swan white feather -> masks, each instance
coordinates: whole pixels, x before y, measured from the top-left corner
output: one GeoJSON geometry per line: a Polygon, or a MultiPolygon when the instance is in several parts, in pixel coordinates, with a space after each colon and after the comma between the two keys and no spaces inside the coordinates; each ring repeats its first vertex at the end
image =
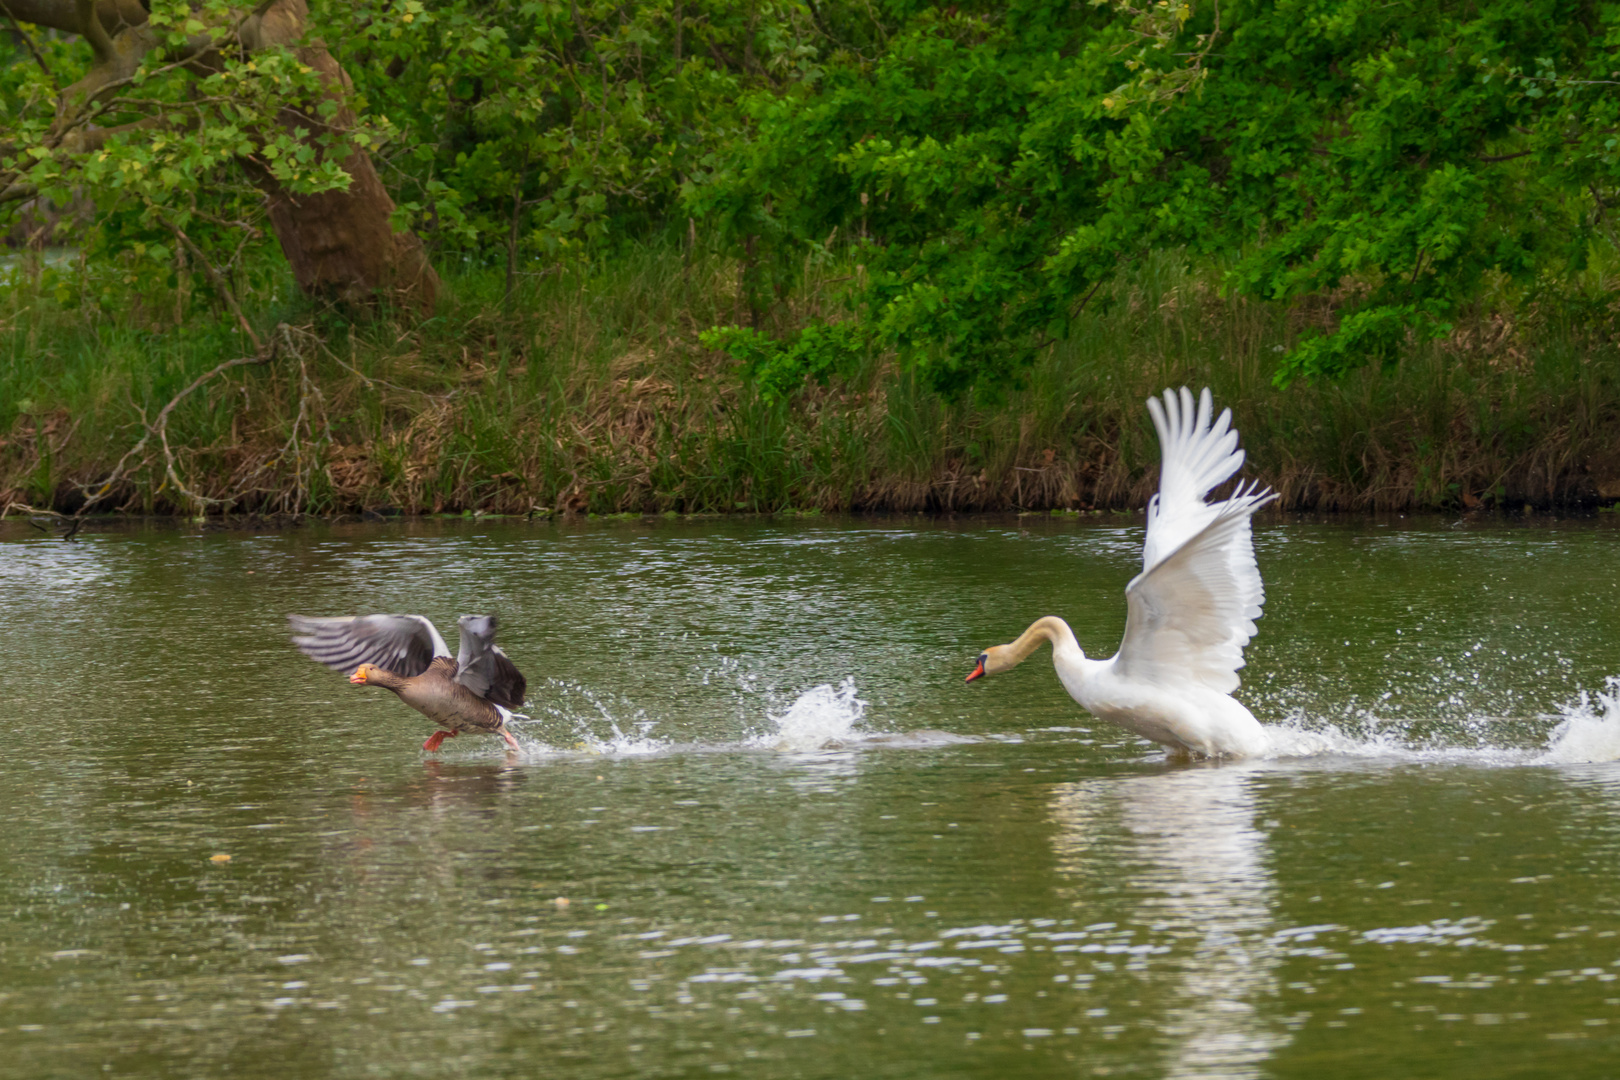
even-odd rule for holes
{"type": "Polygon", "coordinates": [[[1251,537],[1251,515],[1277,497],[1274,492],[1244,483],[1225,501],[1206,503],[1208,491],[1232,477],[1245,461],[1227,409],[1214,418],[1211,394],[1206,388],[1196,402],[1186,388],[1148,401],[1163,453],[1160,491],[1149,503],[1142,572],[1126,586],[1127,622],[1119,652],[1108,660],[1088,659],[1065,621],[1051,616],[1036,621],[1014,642],[985,650],[969,680],[1010,670],[1044,641],[1053,644],[1055,668],[1063,685],[1087,711],[1180,752],[1210,757],[1255,755],[1266,750],[1267,736],[1247,708],[1229,695],[1238,688],[1244,648],[1254,636],[1265,598],[1251,537]]]}

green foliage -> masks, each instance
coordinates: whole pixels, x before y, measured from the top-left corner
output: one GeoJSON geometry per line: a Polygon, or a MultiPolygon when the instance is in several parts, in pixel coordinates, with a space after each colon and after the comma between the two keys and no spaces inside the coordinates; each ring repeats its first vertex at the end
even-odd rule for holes
{"type": "MultiPolygon", "coordinates": [[[[1159,449],[1141,401],[1166,385],[1208,385],[1235,411],[1252,475],[1276,486],[1288,507],[1400,509],[1593,501],[1620,493],[1620,365],[1614,344],[1595,346],[1554,322],[1495,337],[1493,318],[1464,318],[1458,329],[1474,341],[1407,349],[1393,367],[1278,390],[1269,375],[1290,333],[1290,313],[1273,304],[1218,296],[1219,264],[1189,274],[1178,252],[1143,259],[1101,289],[1068,338],[1042,353],[999,401],[943,401],[909,368],[863,360],[822,387],[738,382],[734,360],[698,343],[696,330],[727,318],[736,266],[710,253],[663,242],[524,282],[509,314],[502,311],[503,276],[494,268],[459,268],[440,316],[406,327],[381,319],[355,324],[334,341],[292,324],[276,359],[219,374],[174,409],[167,430],[178,476],[193,491],[240,511],[333,513],[392,508],[408,513],[452,511],[701,512],[819,507],[828,510],[1139,509],[1158,484],[1159,449]]],[[[179,325],[154,325],[149,313],[165,299],[154,286],[143,311],[91,311],[105,269],[57,276],[45,268],[37,293],[27,284],[0,297],[0,506],[14,499],[68,511],[100,485],[172,397],[243,347],[235,322],[198,312],[179,325]],[[53,285],[76,290],[89,277],[84,306],[58,304],[53,285]]],[[[131,473],[105,506],[195,514],[197,505],[174,489],[159,450],[130,458],[131,473]]],[[[762,335],[738,334],[769,361],[780,346],[762,335]]],[[[1611,250],[1601,285],[1613,294],[1620,268],[1611,250]]],[[[132,275],[147,269],[128,251],[112,263],[132,275]]],[[[271,312],[249,308],[254,323],[268,325],[271,312]]],[[[270,294],[244,289],[245,303],[270,294]]]]}
{"type": "Polygon", "coordinates": [[[802,77],[809,46],[800,44],[809,25],[801,5],[720,0],[660,0],[628,7],[605,0],[441,0],[354,0],[323,9],[321,32],[345,60],[359,92],[358,104],[398,126],[402,134],[384,153],[400,195],[402,220],[422,229],[442,248],[547,260],[606,249],[666,226],[683,184],[701,183],[715,158],[742,137],[735,100],[749,86],[779,86],[802,77]]]}
{"type": "Polygon", "coordinates": [[[1404,6],[1334,0],[1099,6],[1025,0],[1009,5],[921,5],[907,11],[876,57],[843,52],[814,83],[748,99],[757,134],[690,205],[719,222],[777,278],[792,278],[800,256],[837,229],[859,252],[866,270],[852,291],[877,342],[898,349],[936,389],[953,395],[977,383],[1016,380],[1038,350],[1064,337],[1099,286],[1126,267],[1164,249],[1232,261],[1223,286],[1238,294],[1286,304],[1329,297],[1342,318],[1288,351],[1278,378],[1336,376],[1412,341],[1445,336],[1457,314],[1505,279],[1523,304],[1559,300],[1556,282],[1579,270],[1594,240],[1613,240],[1608,207],[1619,198],[1620,4],[1546,0],[1404,6]]]}
{"type": "MultiPolygon", "coordinates": [[[[340,164],[350,148],[374,146],[388,134],[364,123],[333,130],[321,126],[339,110],[315,71],[288,48],[266,46],[247,52],[238,35],[244,12],[220,0],[199,3],[153,0],[146,25],[121,32],[111,53],[97,59],[84,41],[20,26],[0,78],[0,110],[14,119],[0,134],[0,216],[35,194],[48,206],[93,206],[97,227],[76,236],[44,238],[46,242],[75,242],[97,264],[133,252],[166,276],[197,273],[201,289],[232,274],[246,247],[265,243],[263,198],[243,172],[252,169],[294,197],[349,186],[350,178],[340,164]],[[218,271],[217,279],[204,275],[198,261],[218,271]]],[[[106,293],[107,302],[128,304],[141,292],[137,287],[120,298],[106,293]]]]}
{"type": "Polygon", "coordinates": [[[323,130],[338,106],[295,52],[265,46],[245,53],[234,34],[245,15],[221,1],[155,0],[144,57],[125,83],[100,84],[83,42],[36,33],[0,67],[0,104],[14,120],[0,142],[0,183],[95,203],[100,229],[81,245],[90,261],[139,258],[183,276],[191,243],[227,273],[269,242],[246,167],[299,195],[348,184],[340,163],[349,147],[370,150],[398,203],[397,225],[422,232],[442,263],[506,264],[506,285],[624,254],[654,236],[718,239],[739,262],[734,320],[746,307],[754,330],[718,327],[706,339],[771,396],[847,375],[868,358],[894,352],[931,392],[998,396],[1114,296],[1107,283],[1167,254],[1193,268],[1221,266],[1225,292],[1303,312],[1283,348],[1277,379],[1332,379],[1446,339],[1476,307],[1607,324],[1609,297],[1583,283],[1593,252],[1614,250],[1612,207],[1620,194],[1620,1],[1510,0],[1394,6],[1371,0],[1028,0],[933,3],[920,0],[648,0],[356,0],[316,6],[309,26],[349,73],[356,123],[323,130]],[[807,316],[786,307],[808,271],[847,262],[845,294],[807,316]],[[76,135],[61,129],[59,101],[86,109],[76,135]],[[287,124],[289,106],[311,122],[287,124]]]}
{"type": "Polygon", "coordinates": [[[857,324],[813,324],[785,342],[771,338],[750,327],[724,326],[711,328],[700,333],[699,340],[707,348],[730,356],[741,363],[744,376],[770,401],[790,397],[808,378],[823,386],[834,376],[849,377],[856,372],[865,353],[869,334],[857,324]]]}

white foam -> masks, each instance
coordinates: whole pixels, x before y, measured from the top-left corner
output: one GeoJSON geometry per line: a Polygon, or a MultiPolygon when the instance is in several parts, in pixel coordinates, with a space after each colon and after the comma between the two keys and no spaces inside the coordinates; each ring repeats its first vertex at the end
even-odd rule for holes
{"type": "Polygon", "coordinates": [[[1409,749],[1392,733],[1380,733],[1369,736],[1353,735],[1331,724],[1324,727],[1305,728],[1297,717],[1278,724],[1266,725],[1264,729],[1269,741],[1264,757],[1270,759],[1339,755],[1361,757],[1376,757],[1401,754],[1409,749]]]}
{"type": "Polygon", "coordinates": [[[580,726],[573,741],[560,743],[548,742],[541,738],[514,730],[523,758],[530,760],[558,757],[596,756],[601,757],[627,757],[657,755],[676,749],[676,745],[642,734],[627,734],[613,724],[609,735],[602,738],[580,726]]]}
{"type": "MultiPolygon", "coordinates": [[[[1544,751],[1500,745],[1501,732],[1484,732],[1483,745],[1471,747],[1410,741],[1401,722],[1380,722],[1376,717],[1358,716],[1355,726],[1363,730],[1350,732],[1332,723],[1296,716],[1280,723],[1265,725],[1271,745],[1264,757],[1271,760],[1325,757],[1344,757],[1438,763],[1448,762],[1500,766],[1598,763],[1620,760],[1620,676],[1607,677],[1603,691],[1582,691],[1573,702],[1557,707],[1562,719],[1548,734],[1544,751]],[[1391,724],[1379,731],[1380,723],[1391,724]]],[[[1474,722],[1483,725],[1508,718],[1478,717],[1474,722]]],[[[1526,721],[1513,721],[1521,730],[1526,721]]]]}
{"type": "Polygon", "coordinates": [[[858,697],[853,676],[836,686],[822,684],[803,692],[781,716],[768,714],[768,719],[776,726],[774,731],[748,740],[748,744],[782,751],[803,752],[835,747],[865,737],[865,733],[858,730],[867,704],[858,697]]]}
{"type": "Polygon", "coordinates": [[[1565,719],[1551,733],[1548,750],[1534,760],[1534,764],[1569,764],[1620,760],[1620,677],[1611,676],[1606,680],[1605,689],[1592,694],[1582,690],[1576,702],[1558,709],[1565,719]]]}
{"type": "Polygon", "coordinates": [[[1331,723],[1308,727],[1298,719],[1282,724],[1268,724],[1264,731],[1271,740],[1262,758],[1272,761],[1307,758],[1360,758],[1369,761],[1407,761],[1430,764],[1450,763],[1483,766],[1504,766],[1524,763],[1526,751],[1500,746],[1464,746],[1412,743],[1402,726],[1368,732],[1351,732],[1331,723]]]}
{"type": "MultiPolygon", "coordinates": [[[[526,757],[579,754],[610,756],[642,756],[684,751],[713,751],[739,748],[799,752],[842,748],[872,738],[873,734],[860,729],[867,703],[859,698],[853,678],[846,678],[840,685],[821,684],[799,694],[780,715],[769,711],[769,691],[749,686],[754,710],[764,705],[771,730],[735,741],[677,743],[653,736],[657,723],[621,702],[609,702],[585,688],[563,683],[553,689],[552,700],[534,711],[555,728],[559,721],[573,730],[573,738],[560,745],[514,729],[526,757]]],[[[950,740],[944,733],[924,732],[923,736],[937,735],[950,740]]]]}
{"type": "Polygon", "coordinates": [[[581,746],[589,752],[615,756],[637,756],[663,753],[671,749],[673,745],[646,734],[652,724],[643,722],[641,734],[629,734],[621,730],[616,722],[610,720],[611,735],[606,738],[598,738],[588,731],[582,732],[581,746]]]}
{"type": "Polygon", "coordinates": [[[544,713],[550,732],[572,729],[572,738],[564,738],[559,745],[538,744],[538,750],[554,753],[581,753],[606,756],[636,756],[655,755],[669,751],[673,744],[651,735],[658,722],[648,718],[642,710],[613,695],[603,695],[585,686],[563,681],[553,681],[544,693],[546,703],[535,711],[544,713]]]}
{"type": "MultiPolygon", "coordinates": [[[[1513,740],[1509,730],[1494,726],[1506,722],[1521,740],[1550,718],[1533,721],[1499,717],[1475,717],[1470,723],[1479,741],[1475,746],[1457,745],[1458,730],[1430,731],[1415,739],[1411,720],[1383,719],[1363,712],[1336,722],[1300,714],[1264,726],[1271,745],[1261,759],[1281,762],[1333,758],[1437,764],[1451,763],[1490,767],[1608,762],[1620,760],[1620,676],[1614,676],[1597,693],[1582,692],[1574,702],[1558,708],[1563,720],[1548,734],[1545,750],[1502,744],[1513,740]]],[[[821,684],[802,692],[779,714],[765,709],[770,729],[737,741],[683,743],[657,738],[651,732],[659,725],[622,701],[611,704],[581,687],[563,686],[557,696],[574,700],[553,702],[535,712],[573,728],[575,738],[561,745],[515,730],[526,757],[578,754],[629,756],[744,748],[796,753],[884,746],[926,748],[981,740],[932,730],[894,733],[874,732],[862,728],[867,706],[850,676],[837,685],[821,684]]],[[[758,709],[773,696],[769,690],[750,685],[739,689],[740,704],[758,709]]]]}

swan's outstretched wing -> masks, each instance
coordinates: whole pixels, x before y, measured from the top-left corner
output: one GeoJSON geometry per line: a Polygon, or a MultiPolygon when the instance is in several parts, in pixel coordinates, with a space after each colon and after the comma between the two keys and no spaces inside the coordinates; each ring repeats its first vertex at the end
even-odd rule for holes
{"type": "Polygon", "coordinates": [[[1131,680],[1167,687],[1188,681],[1228,694],[1240,685],[1236,671],[1244,665],[1243,648],[1254,635],[1264,600],[1263,587],[1254,556],[1250,530],[1250,515],[1277,497],[1274,492],[1240,488],[1231,499],[1208,507],[1212,520],[1190,539],[1132,580],[1126,591],[1128,614],[1124,637],[1114,664],[1116,673],[1131,680]]]}
{"type": "Polygon", "coordinates": [[[1200,393],[1195,411],[1193,394],[1184,386],[1178,393],[1165,389],[1162,403],[1155,397],[1146,401],[1161,443],[1162,460],[1160,491],[1150,500],[1142,570],[1149,571],[1196,535],[1214,519],[1216,508],[1204,502],[1205,494],[1237,472],[1246,456],[1237,446],[1239,434],[1231,428],[1231,409],[1226,409],[1212,419],[1213,401],[1208,387],[1200,393]]]}
{"type": "Polygon", "coordinates": [[[293,614],[288,616],[295,644],[304,653],[319,662],[340,671],[352,671],[362,663],[369,663],[402,676],[414,676],[426,671],[434,656],[450,656],[446,642],[431,622],[423,616],[378,614],[352,617],[319,618],[293,614]]]}
{"type": "Polygon", "coordinates": [[[498,621],[496,616],[464,615],[458,619],[460,631],[457,680],[476,694],[496,704],[514,710],[522,707],[526,691],[526,679],[493,640],[498,621]]]}

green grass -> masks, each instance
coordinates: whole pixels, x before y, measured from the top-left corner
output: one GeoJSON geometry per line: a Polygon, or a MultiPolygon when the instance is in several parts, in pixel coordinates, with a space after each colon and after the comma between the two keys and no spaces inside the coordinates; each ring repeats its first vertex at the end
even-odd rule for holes
{"type": "MultiPolygon", "coordinates": [[[[171,483],[155,438],[99,508],[146,512],[246,511],[333,514],[387,508],[407,512],[773,512],[787,510],[1043,510],[1138,507],[1155,486],[1158,450],[1142,401],[1167,385],[1209,385],[1233,410],[1250,458],[1247,471],[1277,486],[1289,507],[1382,509],[1596,502],[1620,497],[1620,373],[1607,315],[1502,321],[1487,310],[1463,320],[1448,341],[1412,347],[1392,368],[1363,370],[1335,385],[1272,386],[1278,352],[1324,318],[1328,305],[1258,305],[1221,296],[1216,267],[1193,272],[1172,256],[1152,259],[1094,299],[1068,339],[1047,350],[1021,381],[954,404],[927,391],[889,356],[872,357],[861,372],[783,403],[764,400],[743,384],[733,362],[697,343],[700,329],[741,318],[734,261],[655,245],[606,262],[528,278],[505,316],[500,271],[454,274],[437,316],[413,326],[385,317],[357,323],[300,306],[283,271],[268,260],[240,283],[241,298],[262,336],[282,345],[267,364],[230,370],[206,383],[175,409],[167,427],[176,475],[202,505],[171,483]]],[[[176,393],[216,364],[250,350],[202,293],[178,297],[166,285],[110,282],[70,266],[0,287],[0,502],[75,510],[176,393]]],[[[779,333],[815,318],[846,318],[832,284],[852,267],[820,266],[800,291],[762,315],[762,328],[779,333]]],[[[1613,259],[1573,285],[1599,301],[1614,293],[1613,259]]]]}

